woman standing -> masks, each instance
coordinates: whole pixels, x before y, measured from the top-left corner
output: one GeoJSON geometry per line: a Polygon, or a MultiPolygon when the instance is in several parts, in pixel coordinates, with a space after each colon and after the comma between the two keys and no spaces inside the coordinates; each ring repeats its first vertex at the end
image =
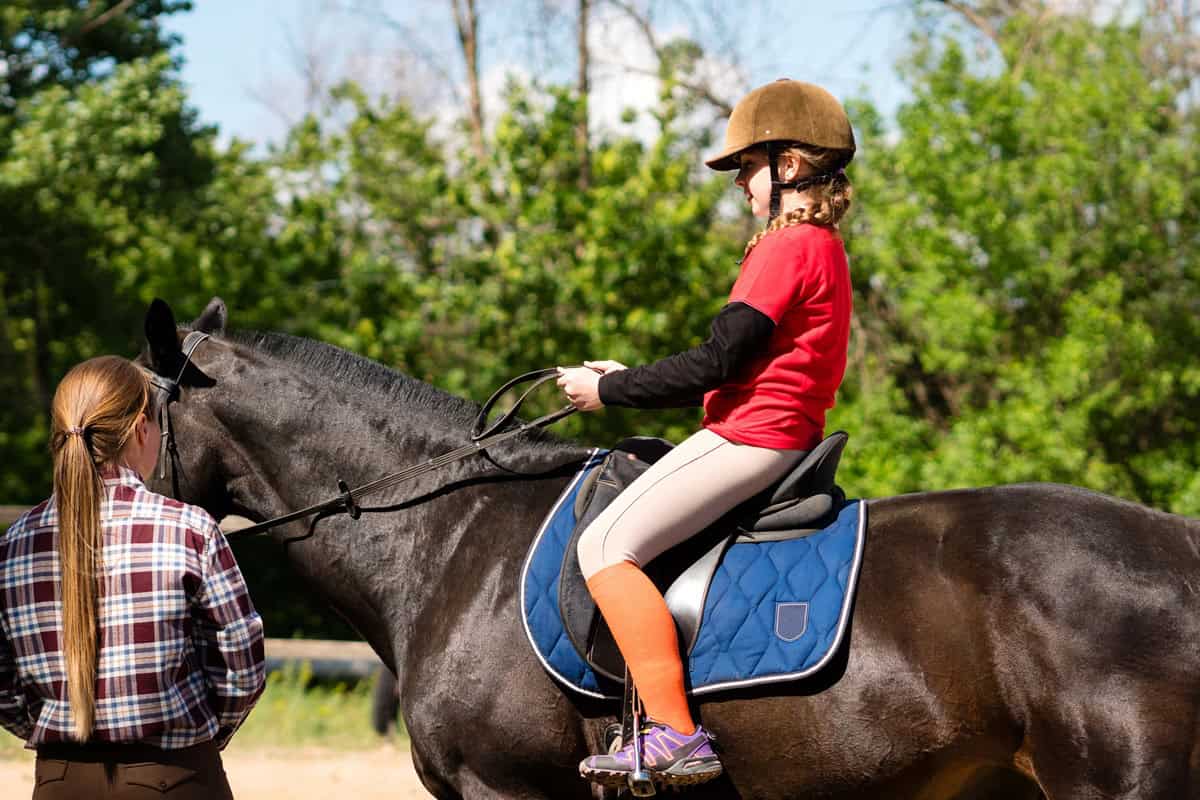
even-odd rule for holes
{"type": "Polygon", "coordinates": [[[262,693],[265,675],[262,626],[227,541],[208,512],[149,491],[142,481],[156,466],[160,435],[153,391],[145,374],[128,359],[104,355],[72,368],[56,390],[52,411],[53,495],[18,519],[0,539],[0,724],[37,750],[34,800],[65,798],[232,798],[219,754],[262,693]]]}

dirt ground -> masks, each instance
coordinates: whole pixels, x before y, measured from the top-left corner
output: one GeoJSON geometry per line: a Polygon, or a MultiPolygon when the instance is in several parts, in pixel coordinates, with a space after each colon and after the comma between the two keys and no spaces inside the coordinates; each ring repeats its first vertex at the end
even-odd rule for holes
{"type": "MultiPolygon", "coordinates": [[[[408,750],[382,745],[363,752],[316,750],[270,752],[260,751],[241,752],[229,751],[222,756],[235,798],[242,800],[324,800],[336,797],[357,800],[427,800],[430,796],[422,787],[414,771],[408,750]]],[[[0,760],[0,798],[17,800],[32,795],[34,759],[31,755],[13,760],[0,760]]]]}

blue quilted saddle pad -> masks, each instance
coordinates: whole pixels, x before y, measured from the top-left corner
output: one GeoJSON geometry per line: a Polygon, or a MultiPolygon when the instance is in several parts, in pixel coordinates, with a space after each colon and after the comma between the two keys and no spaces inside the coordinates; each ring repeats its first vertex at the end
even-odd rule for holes
{"type": "MultiPolygon", "coordinates": [[[[822,530],[782,541],[738,542],[728,548],[710,584],[695,644],[684,665],[689,675],[689,693],[695,694],[801,678],[817,672],[833,657],[847,630],[855,585],[860,568],[866,525],[866,506],[862,500],[845,504],[832,524],[822,530]]],[[[574,501],[588,472],[600,464],[606,452],[598,450],[594,451],[557,501],[536,535],[521,573],[521,598],[525,631],[541,663],[554,678],[578,692],[593,697],[619,697],[621,687],[599,676],[577,652],[565,631],[559,608],[559,574],[565,551],[575,526],[574,501]]]]}

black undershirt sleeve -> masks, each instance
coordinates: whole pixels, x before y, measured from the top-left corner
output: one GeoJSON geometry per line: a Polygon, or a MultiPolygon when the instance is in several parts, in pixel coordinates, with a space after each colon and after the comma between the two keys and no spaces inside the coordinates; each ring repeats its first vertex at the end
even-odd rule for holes
{"type": "Polygon", "coordinates": [[[712,322],[710,337],[700,345],[650,364],[610,373],[599,380],[599,397],[605,405],[639,408],[669,408],[701,405],[704,393],[718,387],[734,376],[757,356],[764,353],[776,325],[769,317],[743,302],[734,302],[725,306],[712,322]]]}

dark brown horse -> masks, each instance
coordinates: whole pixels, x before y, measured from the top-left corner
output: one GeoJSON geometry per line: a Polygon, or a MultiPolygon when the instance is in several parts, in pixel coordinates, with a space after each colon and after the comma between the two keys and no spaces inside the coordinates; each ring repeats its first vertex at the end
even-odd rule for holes
{"type": "MultiPolygon", "coordinates": [[[[867,546],[851,633],[839,658],[819,676],[804,682],[702,698],[697,711],[722,748],[727,777],[689,793],[696,798],[1007,798],[1175,800],[1200,797],[1200,597],[1200,523],[1090,492],[1059,485],[1021,485],[887,498],[870,502],[867,546]]],[[[544,672],[521,631],[518,578],[526,547],[586,450],[540,433],[492,451],[494,462],[471,458],[392,490],[393,512],[325,519],[310,537],[303,522],[275,532],[281,555],[358,630],[400,677],[401,701],[417,771],[438,798],[585,798],[599,795],[577,776],[577,761],[597,748],[617,709],[564,690],[544,672]]],[[[355,486],[464,444],[476,406],[328,345],[277,336],[226,336],[224,306],[215,300],[192,327],[214,334],[196,352],[172,414],[180,454],[174,468],[181,495],[220,516],[236,513],[260,520],[325,500],[338,477],[355,486]]],[[[147,366],[173,378],[182,364],[181,337],[169,308],[157,302],[147,315],[147,366]]]]}

